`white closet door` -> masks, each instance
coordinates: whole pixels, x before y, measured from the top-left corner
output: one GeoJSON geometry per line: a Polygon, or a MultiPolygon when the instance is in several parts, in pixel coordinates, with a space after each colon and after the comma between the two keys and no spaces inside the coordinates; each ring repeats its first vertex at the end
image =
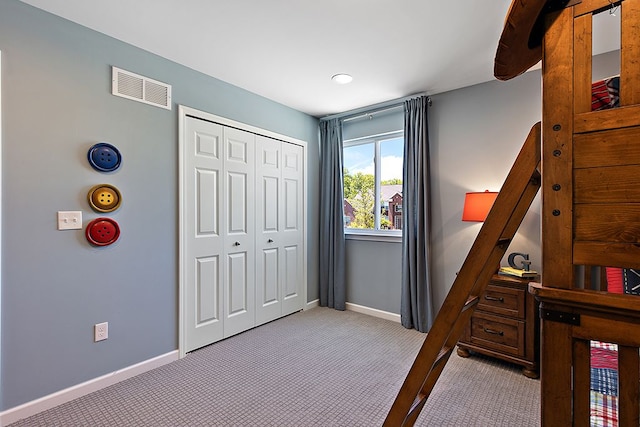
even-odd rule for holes
{"type": "Polygon", "coordinates": [[[184,300],[183,304],[184,314],[185,352],[191,351],[223,338],[223,307],[222,302],[223,258],[223,234],[221,228],[224,223],[223,195],[223,126],[186,116],[183,139],[185,146],[183,150],[184,212],[183,224],[184,228],[184,246],[183,266],[185,277],[184,300]]]}
{"type": "Polygon", "coordinates": [[[281,166],[282,158],[280,141],[260,136],[256,137],[256,242],[257,248],[256,271],[256,323],[260,324],[279,318],[282,311],[280,258],[282,253],[282,248],[280,239],[282,203],[281,190],[281,166]]]}
{"type": "Polygon", "coordinates": [[[305,229],[305,143],[223,118],[181,106],[180,165],[180,288],[181,304],[180,351],[181,355],[282,316],[303,309],[306,302],[305,229]]]}
{"type": "Polygon", "coordinates": [[[254,168],[255,154],[255,135],[245,131],[224,127],[225,163],[224,191],[226,200],[226,217],[224,233],[224,252],[226,272],[224,280],[224,336],[227,337],[253,327],[255,323],[255,246],[254,238],[255,220],[254,202],[255,196],[255,182],[254,168]]]}
{"type": "Polygon", "coordinates": [[[289,314],[304,308],[304,287],[306,282],[303,277],[304,253],[304,178],[304,150],[302,146],[289,143],[282,143],[282,193],[281,238],[282,255],[280,261],[280,269],[282,277],[282,315],[289,314]]]}

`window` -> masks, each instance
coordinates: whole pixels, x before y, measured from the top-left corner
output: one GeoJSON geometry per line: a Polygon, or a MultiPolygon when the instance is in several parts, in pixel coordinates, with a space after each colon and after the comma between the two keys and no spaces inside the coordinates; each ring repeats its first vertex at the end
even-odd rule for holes
{"type": "Polygon", "coordinates": [[[403,131],[387,134],[344,141],[343,155],[344,163],[344,210],[345,232],[355,234],[362,234],[383,233],[393,235],[399,235],[402,227],[402,183],[404,142],[403,131]]]}

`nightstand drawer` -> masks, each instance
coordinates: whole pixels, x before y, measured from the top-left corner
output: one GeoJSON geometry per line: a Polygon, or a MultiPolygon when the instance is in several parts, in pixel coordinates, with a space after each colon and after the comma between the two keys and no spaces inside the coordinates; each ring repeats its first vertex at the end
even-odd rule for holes
{"type": "Polygon", "coordinates": [[[491,278],[484,291],[479,296],[479,301],[458,343],[458,356],[463,357],[469,357],[473,351],[519,364],[523,366],[523,374],[530,378],[538,378],[539,344],[539,325],[538,312],[535,299],[530,296],[527,291],[529,282],[540,278],[526,279],[495,274],[491,278]]]}
{"type": "Polygon", "coordinates": [[[471,319],[470,338],[470,343],[489,349],[516,356],[524,356],[525,348],[524,342],[525,334],[525,322],[492,315],[487,313],[476,311],[471,319]]]}
{"type": "Polygon", "coordinates": [[[520,319],[525,319],[526,315],[525,310],[525,290],[521,289],[502,286],[498,286],[490,284],[482,296],[478,304],[477,309],[497,314],[513,317],[520,319]]]}

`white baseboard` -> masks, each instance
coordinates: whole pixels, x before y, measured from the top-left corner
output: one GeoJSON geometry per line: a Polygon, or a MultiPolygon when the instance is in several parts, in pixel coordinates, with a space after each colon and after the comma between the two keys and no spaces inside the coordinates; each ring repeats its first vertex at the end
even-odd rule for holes
{"type": "MultiPolygon", "coordinates": [[[[345,305],[346,310],[357,312],[375,317],[393,321],[399,323],[401,322],[401,318],[399,314],[389,312],[352,303],[346,302],[345,305]]],[[[319,299],[317,299],[307,303],[304,309],[305,310],[311,309],[319,306],[319,299]]]]}
{"type": "Polygon", "coordinates": [[[119,370],[51,394],[7,410],[0,413],[0,426],[4,426],[36,414],[103,388],[174,361],[178,360],[179,352],[176,350],[119,370]]]}
{"type": "Polygon", "coordinates": [[[401,322],[401,318],[399,314],[397,314],[377,309],[346,302],[346,310],[357,312],[384,319],[393,321],[399,323],[401,322]]]}

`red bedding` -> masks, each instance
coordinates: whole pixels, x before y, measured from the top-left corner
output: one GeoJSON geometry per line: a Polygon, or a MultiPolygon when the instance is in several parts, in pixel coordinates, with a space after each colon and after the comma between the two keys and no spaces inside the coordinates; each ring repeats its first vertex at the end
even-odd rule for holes
{"type": "Polygon", "coordinates": [[[614,108],[619,106],[619,81],[620,83],[619,75],[592,83],[592,111],[614,108]]]}

